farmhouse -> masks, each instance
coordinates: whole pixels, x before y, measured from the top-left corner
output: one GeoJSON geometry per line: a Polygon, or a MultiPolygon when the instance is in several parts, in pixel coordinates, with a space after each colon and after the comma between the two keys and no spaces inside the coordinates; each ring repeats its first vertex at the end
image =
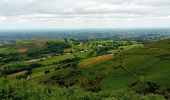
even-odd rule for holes
{"type": "Polygon", "coordinates": [[[103,47],[103,45],[97,45],[97,47],[103,47]]]}
{"type": "Polygon", "coordinates": [[[86,51],[79,51],[83,53],[84,52],[86,51]]]}
{"type": "Polygon", "coordinates": [[[82,41],[78,46],[83,46],[83,45],[82,41]]]}
{"type": "Polygon", "coordinates": [[[28,61],[26,61],[30,63],[31,62],[36,62],[41,61],[47,59],[44,57],[39,59],[33,59],[28,61]]]}
{"type": "Polygon", "coordinates": [[[67,53],[65,54],[70,55],[72,53],[67,53]]]}

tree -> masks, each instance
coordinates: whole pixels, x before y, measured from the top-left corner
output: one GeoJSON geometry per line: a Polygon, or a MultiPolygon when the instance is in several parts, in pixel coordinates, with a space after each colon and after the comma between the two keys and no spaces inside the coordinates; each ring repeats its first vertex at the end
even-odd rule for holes
{"type": "Polygon", "coordinates": [[[65,43],[68,43],[68,39],[66,38],[64,38],[65,43]]]}
{"type": "Polygon", "coordinates": [[[63,53],[63,50],[67,48],[68,48],[72,47],[68,44],[66,43],[55,42],[51,41],[52,42],[47,42],[45,46],[45,49],[42,51],[46,52],[59,53],[63,53]]]}

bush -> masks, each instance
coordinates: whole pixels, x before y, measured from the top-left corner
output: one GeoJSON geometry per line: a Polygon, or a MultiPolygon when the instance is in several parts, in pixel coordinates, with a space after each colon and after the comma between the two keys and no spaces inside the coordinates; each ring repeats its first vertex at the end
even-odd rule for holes
{"type": "Polygon", "coordinates": [[[44,72],[45,74],[50,73],[50,70],[47,70],[44,72]]]}
{"type": "Polygon", "coordinates": [[[51,85],[45,85],[41,84],[34,80],[28,80],[30,81],[23,80],[1,79],[0,82],[0,100],[164,100],[164,97],[159,95],[153,94],[147,94],[146,96],[141,94],[138,94],[132,91],[124,90],[111,90],[113,89],[107,90],[103,90],[99,92],[95,92],[87,91],[82,88],[81,88],[78,86],[74,86],[66,88],[59,88],[55,86],[51,85]]]}

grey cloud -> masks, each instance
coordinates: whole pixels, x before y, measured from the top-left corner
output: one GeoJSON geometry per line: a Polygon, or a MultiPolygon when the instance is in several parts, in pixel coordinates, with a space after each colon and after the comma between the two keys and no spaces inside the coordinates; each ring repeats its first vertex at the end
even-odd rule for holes
{"type": "Polygon", "coordinates": [[[83,20],[100,20],[105,19],[103,20],[111,19],[115,20],[116,19],[126,20],[133,19],[148,19],[155,18],[159,19],[164,18],[169,18],[170,14],[170,0],[1,0],[0,3],[0,21],[19,21],[17,20],[26,21],[62,21],[83,20]]]}

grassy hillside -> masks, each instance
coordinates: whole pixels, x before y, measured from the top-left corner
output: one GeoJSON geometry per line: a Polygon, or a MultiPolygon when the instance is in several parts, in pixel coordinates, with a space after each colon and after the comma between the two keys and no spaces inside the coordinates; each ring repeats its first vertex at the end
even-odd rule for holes
{"type": "MultiPolygon", "coordinates": [[[[121,52],[120,51],[120,55],[116,57],[116,56],[111,59],[107,60],[103,62],[99,61],[100,62],[92,65],[86,65],[86,68],[90,68],[85,70],[90,73],[92,74],[88,76],[91,77],[104,77],[101,81],[102,87],[108,89],[115,89],[126,88],[130,86],[136,82],[136,84],[132,88],[136,87],[142,83],[151,82],[156,83],[162,86],[169,87],[170,87],[170,77],[167,76],[170,76],[170,39],[166,40],[162,40],[157,42],[150,43],[142,47],[131,49],[121,52]]],[[[92,61],[90,57],[88,61],[92,61]]]]}
{"type": "Polygon", "coordinates": [[[14,53],[23,53],[27,52],[36,51],[43,49],[45,45],[48,41],[53,41],[62,43],[63,41],[64,43],[64,39],[31,39],[33,40],[28,40],[16,41],[16,43],[8,45],[4,45],[4,46],[0,48],[0,53],[7,53],[5,54],[14,53]]]}
{"type": "MultiPolygon", "coordinates": [[[[164,98],[169,99],[170,97],[170,90],[169,92],[170,82],[170,39],[166,39],[149,43],[144,45],[138,43],[134,41],[130,44],[126,41],[116,42],[120,45],[115,48],[115,41],[107,40],[100,41],[94,40],[86,42],[82,45],[70,43],[71,48],[67,48],[63,50],[64,53],[57,55],[53,52],[48,53],[42,57],[37,58],[33,58],[28,60],[19,59],[19,60],[1,64],[1,71],[8,69],[8,67],[13,69],[26,68],[26,69],[7,75],[4,80],[3,76],[0,81],[8,80],[10,82],[6,85],[9,90],[8,84],[12,84],[12,82],[17,82],[17,84],[23,85],[22,81],[27,84],[38,85],[43,86],[37,88],[36,95],[40,95],[45,97],[48,95],[55,98],[69,99],[66,97],[71,97],[76,100],[84,100],[86,96],[91,100],[100,100],[100,98],[112,100],[116,99],[121,100],[163,100],[164,98]],[[46,91],[52,91],[49,93],[45,93],[37,94],[39,90],[46,91]],[[35,62],[29,62],[29,60],[35,60],[35,62]],[[103,52],[98,54],[97,55],[97,51],[103,52]],[[70,91],[75,92],[70,95],[70,91]],[[102,45],[102,47],[98,47],[98,45],[102,45]],[[106,51],[100,51],[104,49],[106,51]],[[93,43],[94,45],[89,44],[93,43]]],[[[43,48],[47,40],[30,40],[22,42],[18,42],[12,46],[8,47],[7,46],[0,49],[0,53],[12,52],[9,50],[19,50],[21,52],[34,51],[39,50],[43,48]]],[[[54,40],[52,41],[64,42],[64,40],[54,40]]],[[[20,88],[14,85],[12,88],[20,88]]],[[[29,89],[26,85],[22,86],[25,87],[29,90],[29,89]]],[[[1,93],[3,91],[0,89],[1,93]]]]}

